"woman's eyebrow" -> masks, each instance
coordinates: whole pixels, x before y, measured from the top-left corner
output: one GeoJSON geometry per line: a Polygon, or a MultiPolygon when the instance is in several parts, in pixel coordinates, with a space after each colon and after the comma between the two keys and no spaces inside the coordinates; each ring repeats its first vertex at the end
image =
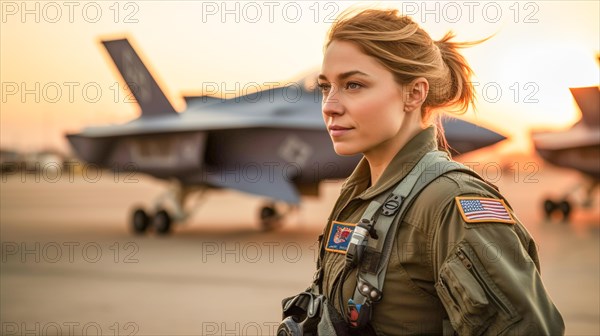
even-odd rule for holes
{"type": "MultiPolygon", "coordinates": [[[[353,75],[362,75],[368,77],[369,77],[369,75],[365,73],[358,70],[353,70],[351,71],[345,72],[340,74],[337,76],[339,80],[343,80],[353,75]]],[[[319,74],[318,79],[327,80],[327,77],[323,74],[319,74]]]]}

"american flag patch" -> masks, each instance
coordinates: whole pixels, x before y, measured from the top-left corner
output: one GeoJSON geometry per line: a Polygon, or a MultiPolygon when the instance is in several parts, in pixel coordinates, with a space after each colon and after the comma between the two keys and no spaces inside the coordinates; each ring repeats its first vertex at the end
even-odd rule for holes
{"type": "Polygon", "coordinates": [[[503,200],[490,198],[470,197],[456,197],[456,202],[463,218],[467,223],[488,222],[497,222],[514,224],[515,222],[503,200]]]}

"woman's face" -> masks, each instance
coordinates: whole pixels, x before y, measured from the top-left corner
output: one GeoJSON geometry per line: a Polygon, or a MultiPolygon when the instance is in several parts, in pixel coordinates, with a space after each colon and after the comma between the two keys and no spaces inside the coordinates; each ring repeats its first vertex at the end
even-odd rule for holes
{"type": "Polygon", "coordinates": [[[375,59],[361,52],[359,48],[352,43],[346,41],[334,40],[328,47],[325,53],[318,82],[323,94],[322,109],[323,117],[332,140],[335,152],[340,155],[369,154],[385,153],[392,146],[393,140],[398,134],[405,116],[402,89],[395,81],[392,73],[385,68],[375,59]]]}

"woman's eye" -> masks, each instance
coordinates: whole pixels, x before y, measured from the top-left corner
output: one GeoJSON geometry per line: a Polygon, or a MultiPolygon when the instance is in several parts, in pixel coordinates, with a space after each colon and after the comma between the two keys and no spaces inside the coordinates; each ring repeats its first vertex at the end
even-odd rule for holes
{"type": "MultiPolygon", "coordinates": [[[[346,89],[351,90],[355,90],[359,89],[363,87],[363,85],[355,82],[348,82],[345,87],[346,89]]],[[[326,92],[331,90],[332,87],[331,84],[325,83],[317,83],[317,85],[322,92],[326,92]]]]}
{"type": "Polygon", "coordinates": [[[362,86],[361,84],[353,82],[350,82],[346,84],[346,88],[352,90],[361,88],[362,86]]]}
{"type": "Polygon", "coordinates": [[[321,91],[325,91],[330,89],[331,85],[329,84],[321,83],[317,83],[317,85],[321,91]]]}

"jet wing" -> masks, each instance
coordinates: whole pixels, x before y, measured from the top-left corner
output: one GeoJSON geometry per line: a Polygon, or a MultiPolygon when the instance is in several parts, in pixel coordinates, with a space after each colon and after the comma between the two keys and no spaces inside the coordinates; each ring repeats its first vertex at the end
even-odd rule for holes
{"type": "Polygon", "coordinates": [[[443,117],[443,126],[446,139],[453,150],[459,154],[465,153],[489,146],[506,139],[504,136],[485,128],[480,127],[476,125],[463,120],[447,117],[443,117]]]}
{"type": "Polygon", "coordinates": [[[590,128],[584,122],[579,122],[572,127],[564,131],[554,132],[555,131],[543,132],[532,132],[532,137],[535,147],[541,150],[557,150],[600,145],[600,127],[594,128],[590,128]]]}
{"type": "Polygon", "coordinates": [[[243,117],[236,115],[225,113],[211,113],[207,112],[200,115],[183,114],[181,118],[166,117],[142,118],[137,119],[122,125],[94,127],[85,128],[79,135],[84,137],[97,138],[126,136],[148,134],[174,133],[183,132],[248,128],[269,127],[282,128],[291,127],[299,129],[321,129],[325,132],[325,126],[322,119],[313,120],[299,116],[292,116],[281,118],[274,118],[271,116],[264,116],[248,115],[243,117]]]}

